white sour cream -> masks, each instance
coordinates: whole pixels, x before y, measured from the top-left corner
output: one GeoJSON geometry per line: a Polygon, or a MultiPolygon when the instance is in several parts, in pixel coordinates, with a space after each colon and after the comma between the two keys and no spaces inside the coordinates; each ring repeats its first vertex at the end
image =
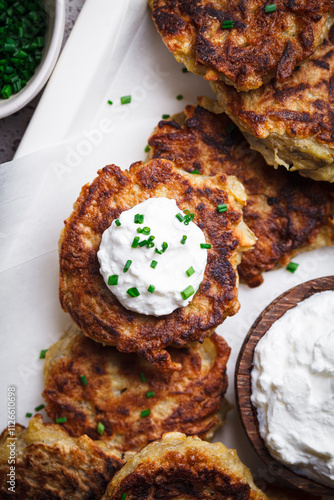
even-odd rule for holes
{"type": "Polygon", "coordinates": [[[296,472],[329,486],[334,487],[334,292],[326,291],[315,294],[287,312],[278,320],[273,325],[257,344],[254,353],[254,367],[251,374],[252,380],[252,402],[257,409],[260,433],[271,455],[296,472]]]}
{"type": "Polygon", "coordinates": [[[193,298],[203,278],[207,260],[207,250],[199,245],[205,243],[205,236],[201,229],[193,222],[186,223],[178,221],[177,214],[186,215],[178,207],[174,199],[162,198],[151,198],[126,211],[122,212],[118,220],[120,225],[113,221],[110,227],[103,233],[100,247],[97,255],[100,265],[100,271],[107,286],[125,308],[142,314],[158,316],[169,314],[179,307],[187,305],[193,298]],[[148,239],[154,235],[153,245],[150,249],[145,246],[133,248],[132,243],[136,237],[143,241],[148,239]],[[180,293],[192,286],[194,293],[187,298],[183,298],[180,293]],[[109,276],[118,276],[118,281],[116,285],[108,285],[109,276]],[[133,297],[129,296],[128,289],[137,288],[140,295],[133,297]],[[150,228],[149,234],[137,233],[138,228],[150,228]],[[134,223],[136,214],[143,216],[143,223],[134,223]],[[124,268],[127,261],[132,261],[129,269],[124,273],[124,268]],[[162,252],[164,242],[169,246],[162,252]],[[151,286],[155,287],[153,293],[148,291],[151,286]],[[151,267],[152,261],[156,261],[155,267],[151,267]],[[180,243],[186,236],[185,244],[180,243]],[[156,253],[155,248],[163,253],[156,253]]]}

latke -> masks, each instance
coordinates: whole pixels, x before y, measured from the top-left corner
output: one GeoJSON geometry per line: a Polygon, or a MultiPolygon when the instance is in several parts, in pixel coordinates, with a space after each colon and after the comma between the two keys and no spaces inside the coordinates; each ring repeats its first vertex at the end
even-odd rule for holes
{"type": "Polygon", "coordinates": [[[334,182],[334,29],[332,28],[329,36],[310,58],[294,70],[293,74],[283,83],[274,80],[261,88],[247,93],[243,92],[238,93],[233,88],[222,83],[216,83],[212,84],[220,105],[239,127],[252,147],[263,155],[267,163],[276,166],[283,165],[290,171],[298,170],[301,175],[317,180],[334,182]]]}
{"type": "Polygon", "coordinates": [[[29,422],[29,427],[25,428],[17,423],[15,431],[15,440],[11,430],[5,429],[0,437],[0,496],[2,500],[17,498],[22,499],[47,500],[99,500],[105,491],[107,485],[115,473],[124,463],[120,451],[104,448],[104,444],[92,441],[88,436],[82,436],[78,439],[71,438],[66,431],[62,429],[60,425],[43,423],[42,415],[37,414],[29,422]],[[14,444],[15,450],[15,493],[9,492],[8,485],[10,467],[9,461],[10,445],[14,444]]]}
{"type": "Polygon", "coordinates": [[[162,370],[181,369],[180,365],[172,361],[165,348],[172,344],[180,348],[192,340],[202,341],[228,316],[235,314],[239,310],[237,269],[243,251],[251,247],[256,240],[243,221],[242,208],[245,203],[245,191],[237,179],[222,173],[214,177],[194,176],[179,169],[170,161],[155,159],[145,165],[141,162],[132,165],[128,171],[122,171],[116,166],[108,166],[98,172],[98,176],[92,183],[83,187],[72,214],[65,222],[60,241],[60,299],[63,309],[69,312],[75,322],[89,338],[108,345],[114,345],[122,352],[135,352],[162,370]],[[206,243],[211,244],[203,281],[192,302],[185,307],[178,308],[171,314],[159,317],[143,315],[125,309],[106,286],[100,273],[97,254],[103,233],[122,212],[149,198],[161,196],[175,199],[181,210],[188,209],[195,214],[194,222],[204,231],[206,243]],[[218,212],[217,204],[227,203],[228,211],[222,214],[218,212]]]}
{"type": "Polygon", "coordinates": [[[173,119],[161,121],[149,140],[151,157],[168,159],[176,162],[189,172],[197,171],[204,175],[216,175],[220,172],[230,175],[235,175],[244,186],[247,194],[247,203],[244,209],[244,220],[258,238],[254,248],[243,254],[241,263],[238,267],[241,280],[252,287],[260,285],[263,281],[262,273],[273,269],[279,265],[286,265],[296,253],[334,244],[334,186],[324,182],[318,182],[300,177],[297,173],[288,173],[284,167],[276,169],[268,167],[260,154],[251,150],[242,135],[225,113],[219,113],[208,99],[201,98],[200,102],[203,106],[187,106],[184,112],[173,119]]]}
{"type": "Polygon", "coordinates": [[[208,80],[215,81],[221,80],[228,85],[233,85],[239,92],[258,88],[275,77],[281,82],[290,76],[295,66],[310,56],[318,45],[322,42],[334,20],[334,0],[278,0],[273,4],[277,7],[274,12],[266,12],[266,7],[270,2],[262,0],[180,0],[148,0],[153,12],[153,19],[164,42],[178,62],[185,64],[189,71],[202,75],[208,80]],[[231,25],[224,30],[224,22],[231,25]]]}
{"type": "Polygon", "coordinates": [[[114,347],[104,346],[89,339],[76,327],[72,326],[57,343],[51,346],[47,352],[44,366],[45,386],[43,396],[47,404],[46,411],[49,417],[55,421],[58,417],[66,417],[66,422],[62,426],[73,436],[87,435],[93,439],[100,439],[122,451],[138,451],[152,441],[160,438],[164,432],[179,430],[188,435],[197,435],[205,439],[211,439],[215,431],[224,421],[226,404],[223,400],[227,387],[226,365],[230,351],[225,341],[215,333],[201,344],[197,342],[187,348],[179,349],[168,349],[173,360],[182,366],[181,370],[166,373],[158,371],[147,362],[136,355],[121,353],[114,347]],[[105,426],[102,437],[97,431],[99,421],[105,426]],[[141,411],[150,409],[150,416],[141,417],[141,411]],[[80,377],[84,377],[84,384],[80,377]]]}
{"type": "Polygon", "coordinates": [[[255,485],[249,469],[243,465],[239,459],[235,450],[229,450],[221,443],[207,443],[196,437],[188,437],[180,433],[168,433],[163,436],[161,440],[150,444],[134,457],[130,458],[123,468],[115,475],[108,487],[103,499],[121,500],[122,494],[126,496],[126,500],[180,499],[185,500],[205,499],[224,500],[268,500],[266,495],[261,492],[255,485]]]}

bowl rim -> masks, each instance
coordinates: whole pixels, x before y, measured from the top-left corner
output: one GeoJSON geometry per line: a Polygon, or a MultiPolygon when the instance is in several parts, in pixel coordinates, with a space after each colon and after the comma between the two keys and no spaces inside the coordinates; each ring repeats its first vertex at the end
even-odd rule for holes
{"type": "Polygon", "coordinates": [[[251,402],[251,371],[253,367],[253,360],[254,350],[258,342],[267,332],[274,322],[299,303],[317,293],[329,290],[334,290],[334,276],[328,276],[314,279],[296,286],[283,293],[268,305],[257,318],[250,329],[243,343],[238,356],[235,372],[235,393],[237,409],[247,436],[255,450],[260,457],[269,468],[271,473],[280,477],[301,490],[316,495],[334,495],[334,490],[311,479],[297,474],[271,456],[263,440],[260,436],[256,409],[251,402]]]}
{"type": "Polygon", "coordinates": [[[17,94],[13,96],[15,98],[8,100],[1,100],[0,105],[0,119],[4,118],[18,111],[28,104],[40,91],[46,83],[55,65],[61,48],[65,26],[65,0],[54,0],[55,10],[53,27],[50,42],[44,59],[37,72],[32,78],[31,82],[17,94]]]}

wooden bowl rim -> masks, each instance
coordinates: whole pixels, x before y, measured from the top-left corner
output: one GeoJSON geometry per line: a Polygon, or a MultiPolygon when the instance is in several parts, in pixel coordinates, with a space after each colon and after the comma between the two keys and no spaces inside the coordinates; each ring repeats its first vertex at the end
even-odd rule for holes
{"type": "Polygon", "coordinates": [[[250,399],[251,393],[251,378],[250,374],[253,366],[253,357],[255,346],[276,320],[280,318],[285,312],[291,309],[304,300],[317,293],[329,290],[334,290],[334,276],[328,276],[311,280],[296,286],[283,293],[267,306],[255,321],[248,333],[244,341],[238,356],[235,373],[235,392],[237,408],[244,428],[248,438],[258,454],[268,467],[271,473],[278,475],[296,487],[309,493],[319,495],[327,495],[334,496],[334,489],[327,487],[308,478],[297,474],[272,457],[266,447],[264,442],[259,433],[258,423],[256,410],[253,406],[250,399]]]}

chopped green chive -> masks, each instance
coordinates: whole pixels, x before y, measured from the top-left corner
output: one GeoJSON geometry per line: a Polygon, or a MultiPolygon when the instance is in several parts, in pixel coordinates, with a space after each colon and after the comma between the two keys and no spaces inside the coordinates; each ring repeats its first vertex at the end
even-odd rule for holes
{"type": "Polygon", "coordinates": [[[148,244],[149,240],[145,239],[146,240],[141,240],[143,241],[139,242],[138,246],[141,247],[146,246],[148,244]]]}
{"type": "Polygon", "coordinates": [[[153,293],[155,290],[155,286],[154,285],[150,285],[147,290],[148,292],[153,293]]]}
{"type": "Polygon", "coordinates": [[[195,215],[188,210],[184,210],[185,215],[186,214],[184,219],[184,223],[185,225],[189,225],[189,224],[195,217],[195,215]]]}
{"type": "Polygon", "coordinates": [[[156,260],[152,260],[151,264],[150,265],[151,268],[155,269],[158,263],[156,260]]]}
{"type": "Polygon", "coordinates": [[[81,375],[80,378],[81,382],[83,386],[87,386],[88,383],[87,382],[86,376],[85,375],[81,375]]]}
{"type": "Polygon", "coordinates": [[[140,374],[141,381],[144,383],[146,383],[146,378],[144,373],[142,371],[140,374]]]}
{"type": "Polygon", "coordinates": [[[67,421],[67,417],[60,417],[56,419],[56,422],[57,424],[64,423],[67,421]]]}
{"type": "Polygon", "coordinates": [[[226,128],[226,130],[227,134],[231,134],[236,128],[236,126],[232,121],[226,128]]]}
{"type": "Polygon", "coordinates": [[[187,236],[185,235],[184,234],[181,240],[181,244],[184,245],[187,239],[187,236]]]}
{"type": "Polygon", "coordinates": [[[118,280],[119,276],[117,275],[112,275],[108,277],[108,284],[109,286],[113,286],[118,284],[118,280]]]}
{"type": "Polygon", "coordinates": [[[209,249],[211,248],[211,244],[203,243],[202,244],[201,242],[200,247],[204,249],[209,249]]]}
{"type": "Polygon", "coordinates": [[[134,223],[138,224],[142,224],[144,221],[144,215],[140,214],[136,214],[134,217],[134,223]]]}
{"type": "Polygon", "coordinates": [[[108,100],[108,104],[111,105],[114,103],[110,100],[108,100]]]}
{"type": "Polygon", "coordinates": [[[163,242],[162,245],[162,251],[163,253],[167,250],[168,246],[167,242],[163,242]]]}
{"type": "Polygon", "coordinates": [[[222,29],[232,29],[234,27],[234,23],[233,20],[226,20],[228,21],[223,21],[222,25],[222,29]]]}
{"type": "Polygon", "coordinates": [[[184,216],[183,218],[182,214],[178,213],[177,215],[176,213],[176,218],[181,222],[185,221],[184,220],[184,216]]]}
{"type": "Polygon", "coordinates": [[[122,493],[121,498],[121,500],[126,500],[127,495],[124,493],[122,493]]]}
{"type": "Polygon", "coordinates": [[[117,227],[121,226],[121,223],[118,218],[117,220],[116,218],[115,222],[116,226],[119,226],[117,227]]]}
{"type": "Polygon", "coordinates": [[[129,269],[132,263],[132,260],[127,260],[127,261],[123,269],[123,273],[126,273],[129,269]]]}
{"type": "Polygon", "coordinates": [[[97,428],[97,430],[98,434],[102,436],[104,432],[105,426],[100,422],[99,421],[97,428]]]}
{"type": "Polygon", "coordinates": [[[189,72],[188,71],[186,67],[184,67],[183,69],[182,67],[182,72],[185,73],[189,72]]]}
{"type": "Polygon", "coordinates": [[[133,298],[137,297],[141,294],[140,293],[136,287],[132,287],[127,290],[128,295],[133,298]]]}
{"type": "Polygon", "coordinates": [[[149,398],[151,398],[155,396],[155,395],[154,391],[150,391],[146,393],[146,397],[149,398]]]}
{"type": "Polygon", "coordinates": [[[125,104],[131,103],[131,95],[126,95],[128,96],[124,96],[120,98],[121,103],[122,105],[125,104]]]}
{"type": "Polygon", "coordinates": [[[181,295],[184,301],[185,300],[189,298],[189,297],[195,293],[195,292],[194,288],[190,285],[187,287],[182,291],[181,290],[181,295]]]}
{"type": "Polygon", "coordinates": [[[146,410],[141,411],[141,415],[142,419],[144,417],[146,417],[150,415],[150,409],[146,409],[146,410]]]}
{"type": "Polygon", "coordinates": [[[31,418],[32,417],[32,413],[27,413],[24,415],[28,418],[31,418]]]}
{"type": "Polygon", "coordinates": [[[138,246],[140,239],[140,237],[134,237],[134,239],[131,246],[132,248],[136,248],[138,246]]]}
{"type": "Polygon", "coordinates": [[[168,114],[163,114],[162,117],[162,119],[166,120],[166,119],[170,118],[170,115],[168,114]]]}
{"type": "Polygon", "coordinates": [[[1,90],[1,94],[4,99],[8,99],[11,96],[12,92],[12,86],[9,84],[6,85],[5,84],[1,90]]]}
{"type": "Polygon", "coordinates": [[[188,277],[192,276],[195,272],[194,268],[191,266],[190,268],[186,270],[186,273],[188,277]]]}
{"type": "Polygon", "coordinates": [[[227,211],[227,205],[225,204],[219,204],[221,205],[217,205],[217,209],[219,213],[222,213],[227,211]]]}
{"type": "Polygon", "coordinates": [[[149,144],[148,146],[147,144],[144,150],[147,154],[150,150],[149,144]]]}
{"type": "Polygon", "coordinates": [[[48,350],[47,348],[46,350],[42,350],[41,349],[39,358],[41,359],[45,359],[46,354],[48,350]]]}
{"type": "Polygon", "coordinates": [[[147,235],[149,235],[151,230],[150,229],[149,227],[144,227],[142,230],[142,234],[147,235]]]}
{"type": "Polygon", "coordinates": [[[266,13],[268,13],[276,11],[277,6],[275,5],[277,4],[268,4],[270,5],[266,5],[265,10],[266,13]]]}
{"type": "Polygon", "coordinates": [[[200,173],[198,169],[196,169],[190,172],[191,174],[200,175],[200,173]]]}
{"type": "Polygon", "coordinates": [[[35,408],[36,413],[37,412],[45,408],[45,406],[46,405],[42,404],[40,405],[36,407],[35,408]]]}
{"type": "Polygon", "coordinates": [[[182,100],[183,99],[183,95],[180,94],[176,96],[177,101],[178,100],[182,100]]]}
{"type": "Polygon", "coordinates": [[[297,269],[299,265],[298,263],[290,262],[287,266],[286,268],[289,272],[294,273],[297,269]]]}

